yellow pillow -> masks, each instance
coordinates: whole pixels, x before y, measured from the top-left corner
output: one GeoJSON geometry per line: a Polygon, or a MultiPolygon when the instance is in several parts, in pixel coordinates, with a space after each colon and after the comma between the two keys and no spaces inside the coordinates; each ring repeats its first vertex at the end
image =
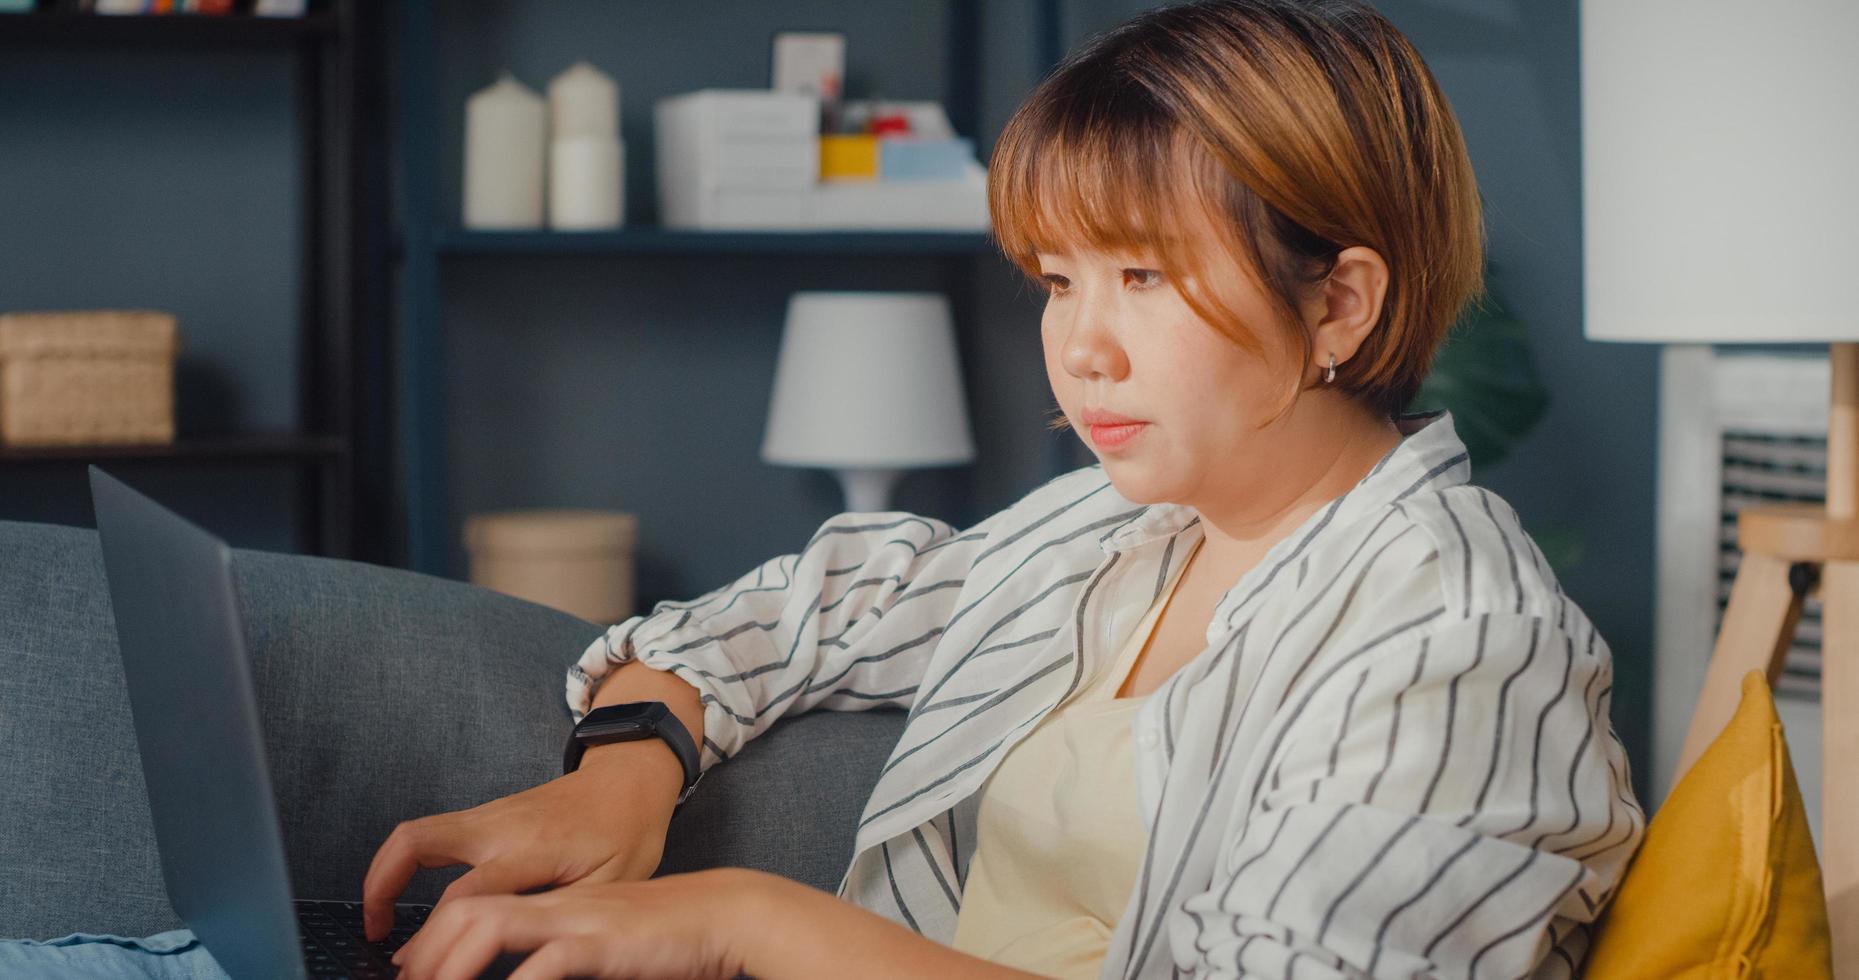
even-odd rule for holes
{"type": "Polygon", "coordinates": [[[1803,805],[1769,689],[1761,672],[1752,670],[1742,681],[1740,705],[1727,727],[1681,779],[1654,819],[1604,919],[1585,974],[1588,980],[1769,977],[1808,980],[1830,977],[1830,932],[1821,877],[1803,805]]]}

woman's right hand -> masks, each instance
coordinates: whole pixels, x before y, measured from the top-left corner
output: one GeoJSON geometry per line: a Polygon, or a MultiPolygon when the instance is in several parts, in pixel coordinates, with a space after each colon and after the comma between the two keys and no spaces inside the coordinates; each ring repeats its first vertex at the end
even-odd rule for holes
{"type": "Polygon", "coordinates": [[[363,888],[365,934],[377,942],[392,928],[393,906],[417,868],[441,868],[463,863],[473,867],[444,890],[439,903],[469,895],[524,892],[544,885],[646,879],[657,869],[683,777],[682,767],[668,748],[656,740],[599,745],[587,751],[579,769],[533,788],[463,810],[401,822],[378,848],[366,875],[363,888]]]}

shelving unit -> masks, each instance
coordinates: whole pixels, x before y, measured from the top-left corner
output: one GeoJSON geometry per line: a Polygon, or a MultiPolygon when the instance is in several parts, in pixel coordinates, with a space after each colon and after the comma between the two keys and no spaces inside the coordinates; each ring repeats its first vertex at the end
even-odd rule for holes
{"type": "Polygon", "coordinates": [[[213,51],[285,47],[294,59],[294,105],[301,185],[296,202],[302,231],[297,306],[299,432],[181,433],[172,445],[48,448],[0,447],[0,466],[66,467],[87,462],[200,466],[271,465],[292,467],[298,474],[297,537],[310,551],[327,556],[383,559],[388,440],[363,433],[364,419],[381,417],[386,406],[384,316],[378,272],[385,254],[384,166],[371,156],[379,152],[372,106],[380,101],[378,61],[380,24],[376,5],[366,0],[328,0],[302,18],[179,15],[115,16],[46,12],[0,15],[0,52],[25,45],[148,47],[184,47],[210,57],[213,51]]]}
{"type": "MultiPolygon", "coordinates": [[[[701,232],[634,226],[611,232],[475,232],[454,227],[456,208],[441,208],[434,193],[441,153],[457,153],[457,147],[439,147],[439,114],[461,111],[459,106],[439,105],[437,77],[440,60],[434,4],[429,0],[410,0],[404,5],[401,118],[405,214],[401,259],[401,332],[399,350],[401,500],[405,502],[409,567],[444,575],[450,535],[445,418],[442,266],[451,261],[491,261],[508,256],[668,256],[694,259],[774,255],[894,257],[937,262],[959,322],[971,300],[972,259],[993,251],[986,233],[909,232],[701,232]]],[[[979,0],[949,0],[943,102],[956,133],[977,133],[981,96],[980,62],[981,12],[979,0]]],[[[1032,2],[1034,57],[1048,67],[1056,61],[1060,47],[1060,0],[1032,2]]],[[[1055,452],[1053,469],[1065,461],[1055,452]]]]}

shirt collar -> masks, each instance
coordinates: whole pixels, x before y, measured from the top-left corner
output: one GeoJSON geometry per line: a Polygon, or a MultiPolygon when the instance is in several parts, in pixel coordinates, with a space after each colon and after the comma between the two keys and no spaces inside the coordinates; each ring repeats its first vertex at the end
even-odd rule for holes
{"type": "MultiPolygon", "coordinates": [[[[1470,457],[1457,434],[1449,411],[1438,411],[1398,416],[1393,420],[1404,437],[1340,501],[1329,521],[1339,527],[1358,514],[1383,507],[1422,491],[1440,489],[1469,482],[1470,457]]],[[[1104,552],[1122,552],[1177,533],[1199,520],[1198,512],[1188,505],[1158,502],[1100,541],[1104,552]]]]}

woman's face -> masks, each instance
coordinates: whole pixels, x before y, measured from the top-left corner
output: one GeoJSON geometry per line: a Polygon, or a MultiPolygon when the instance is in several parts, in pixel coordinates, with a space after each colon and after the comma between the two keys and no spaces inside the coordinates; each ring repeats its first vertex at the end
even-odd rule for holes
{"type": "Polygon", "coordinates": [[[1222,295],[1242,315],[1242,326],[1266,344],[1268,359],[1245,350],[1193,313],[1171,275],[1147,254],[1081,250],[1039,254],[1040,272],[1049,293],[1041,323],[1046,370],[1057,401],[1076,432],[1096,454],[1119,493],[1136,503],[1174,502],[1197,506],[1250,493],[1269,481],[1258,461],[1279,458],[1283,436],[1279,427],[1258,428],[1278,410],[1286,391],[1287,373],[1299,370],[1264,293],[1235,269],[1222,295]]]}

